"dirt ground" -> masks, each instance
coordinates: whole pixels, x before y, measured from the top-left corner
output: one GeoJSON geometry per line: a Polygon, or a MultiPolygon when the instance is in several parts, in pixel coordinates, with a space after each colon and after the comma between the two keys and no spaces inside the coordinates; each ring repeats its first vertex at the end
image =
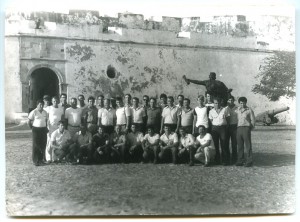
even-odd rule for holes
{"type": "Polygon", "coordinates": [[[231,166],[216,166],[205,168],[200,165],[192,167],[185,165],[159,164],[118,164],[96,165],[77,165],[53,164],[37,167],[32,164],[31,157],[31,131],[6,131],[6,200],[7,214],[11,216],[31,216],[44,215],[48,216],[93,215],[199,215],[292,213],[295,208],[295,149],[296,145],[295,134],[295,127],[287,126],[274,126],[266,127],[260,126],[252,134],[254,158],[254,167],[250,168],[231,166]]]}

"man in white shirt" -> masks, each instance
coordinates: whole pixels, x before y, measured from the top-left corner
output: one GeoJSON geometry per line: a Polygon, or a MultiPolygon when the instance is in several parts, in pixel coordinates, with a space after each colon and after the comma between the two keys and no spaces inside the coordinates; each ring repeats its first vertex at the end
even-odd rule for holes
{"type": "Polygon", "coordinates": [[[213,98],[214,104],[214,109],[210,110],[209,114],[209,118],[212,123],[212,136],[216,150],[216,154],[215,159],[216,164],[220,164],[221,162],[219,146],[219,142],[221,144],[222,156],[222,163],[225,167],[226,166],[230,164],[229,149],[226,145],[226,131],[228,127],[227,125],[228,125],[230,114],[227,109],[228,108],[222,107],[221,108],[221,103],[219,99],[217,98],[213,98]]]}
{"type": "Polygon", "coordinates": [[[29,114],[28,119],[28,124],[29,126],[32,130],[32,160],[35,166],[38,166],[43,164],[45,160],[45,152],[47,141],[47,131],[48,133],[47,124],[47,112],[43,109],[44,103],[42,100],[38,100],[36,109],[32,110],[29,114]]]}
{"type": "Polygon", "coordinates": [[[73,141],[72,142],[71,136],[68,130],[65,130],[65,125],[63,121],[59,121],[59,128],[52,133],[51,136],[51,147],[53,162],[59,162],[63,160],[70,152],[70,145],[71,145],[73,141]]]}
{"type": "Polygon", "coordinates": [[[98,126],[102,126],[104,131],[104,133],[111,134],[114,132],[114,127],[116,124],[116,111],[110,105],[110,99],[106,98],[104,101],[104,108],[99,109],[98,112],[98,126]]]}
{"type": "Polygon", "coordinates": [[[167,104],[169,105],[165,107],[162,112],[162,117],[160,134],[162,134],[164,125],[169,125],[172,132],[178,132],[178,128],[180,123],[180,119],[178,117],[178,113],[179,115],[180,108],[174,105],[174,98],[171,96],[170,95],[167,99],[167,104]]]}
{"type": "Polygon", "coordinates": [[[116,112],[116,125],[118,125],[121,127],[121,131],[124,133],[128,133],[130,129],[131,121],[131,108],[127,107],[124,107],[123,102],[121,97],[116,97],[116,103],[117,107],[116,112]]]}
{"type": "Polygon", "coordinates": [[[175,132],[171,132],[169,126],[164,126],[164,132],[165,132],[160,138],[160,148],[159,159],[163,162],[169,162],[170,158],[172,162],[174,164],[178,163],[177,162],[177,158],[178,148],[179,142],[177,134],[175,132]]]}
{"type": "Polygon", "coordinates": [[[67,126],[68,131],[70,132],[71,138],[73,138],[76,133],[79,132],[81,123],[82,111],[81,109],[77,108],[77,99],[75,98],[71,98],[71,107],[66,109],[65,114],[65,119],[67,126]]]}
{"type": "Polygon", "coordinates": [[[204,97],[203,95],[199,95],[197,99],[198,105],[198,106],[194,108],[194,125],[193,134],[198,134],[199,131],[198,128],[201,124],[202,125],[206,127],[207,130],[209,126],[208,113],[208,108],[205,106],[204,101],[204,97]]]}
{"type": "Polygon", "coordinates": [[[194,164],[194,156],[195,152],[194,143],[195,140],[192,134],[188,134],[186,133],[184,128],[182,127],[179,128],[180,139],[178,156],[180,162],[187,162],[188,159],[189,165],[189,166],[193,166],[194,164]]]}
{"type": "Polygon", "coordinates": [[[206,132],[206,130],[205,126],[201,125],[199,127],[199,136],[196,138],[195,147],[197,150],[195,155],[195,159],[203,163],[204,163],[204,167],[207,167],[211,165],[214,160],[215,154],[215,148],[214,143],[212,137],[209,133],[206,132]]]}
{"type": "Polygon", "coordinates": [[[144,108],[140,106],[139,105],[139,99],[137,97],[133,97],[132,102],[133,103],[132,108],[132,112],[133,124],[135,124],[138,128],[138,130],[144,133],[145,132],[146,118],[146,113],[144,108]]]}
{"type": "Polygon", "coordinates": [[[159,134],[154,133],[154,130],[152,126],[149,126],[147,130],[148,133],[144,136],[143,143],[142,142],[143,152],[143,162],[146,163],[153,160],[154,165],[155,164],[158,163],[159,144],[159,134]]]}
{"type": "Polygon", "coordinates": [[[180,126],[184,128],[187,134],[193,134],[193,130],[194,116],[194,108],[193,110],[190,106],[190,101],[188,98],[184,98],[183,103],[183,105],[180,110],[178,116],[180,124],[180,126]]]}

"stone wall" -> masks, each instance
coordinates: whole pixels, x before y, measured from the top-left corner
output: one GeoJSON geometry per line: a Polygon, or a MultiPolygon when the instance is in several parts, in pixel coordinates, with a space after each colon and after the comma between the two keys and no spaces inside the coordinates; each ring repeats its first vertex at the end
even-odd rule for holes
{"type": "MultiPolygon", "coordinates": [[[[86,96],[100,94],[117,96],[128,92],[140,97],[144,94],[156,96],[163,92],[175,96],[181,93],[192,99],[192,105],[195,105],[195,96],[205,93],[204,87],[193,85],[186,86],[182,79],[184,74],[193,79],[207,79],[209,72],[214,70],[217,74],[217,78],[233,89],[233,96],[247,96],[250,104],[257,113],[266,109],[271,109],[296,103],[290,100],[282,102],[271,103],[264,97],[251,93],[251,88],[257,81],[255,77],[264,58],[272,54],[272,50],[280,50],[284,46],[286,50],[293,49],[293,22],[292,18],[280,17],[274,18],[265,16],[261,23],[249,20],[243,15],[205,18],[198,17],[190,18],[183,18],[163,17],[161,22],[145,20],[143,15],[119,14],[118,18],[102,17],[96,12],[91,12],[72,10],[68,15],[53,13],[42,13],[36,12],[28,14],[21,13],[7,14],[6,25],[6,82],[5,86],[9,97],[17,97],[16,101],[11,103],[6,100],[6,117],[11,119],[11,113],[24,111],[28,99],[25,93],[31,71],[38,67],[50,67],[59,77],[60,83],[64,85],[69,98],[83,92],[86,96]],[[116,74],[115,78],[107,78],[107,67],[114,67],[116,74]],[[190,38],[178,38],[178,32],[190,32],[190,38]]],[[[294,120],[294,110],[286,113],[280,118],[291,124],[294,120]]]]}

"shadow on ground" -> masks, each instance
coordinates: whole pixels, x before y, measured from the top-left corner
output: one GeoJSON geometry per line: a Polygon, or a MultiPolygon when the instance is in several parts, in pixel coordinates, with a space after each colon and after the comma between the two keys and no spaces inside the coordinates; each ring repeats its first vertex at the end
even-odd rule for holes
{"type": "Polygon", "coordinates": [[[291,154],[273,153],[253,153],[254,165],[260,167],[278,167],[295,165],[295,155],[291,154]]]}

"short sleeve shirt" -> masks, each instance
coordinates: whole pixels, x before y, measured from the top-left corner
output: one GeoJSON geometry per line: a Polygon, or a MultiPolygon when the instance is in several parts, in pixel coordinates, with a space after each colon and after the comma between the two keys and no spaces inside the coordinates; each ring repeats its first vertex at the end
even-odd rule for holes
{"type": "Polygon", "coordinates": [[[68,121],[68,125],[75,126],[80,126],[81,122],[81,118],[82,110],[78,108],[75,109],[71,107],[69,108],[67,108],[65,112],[65,117],[68,121]]]}
{"type": "Polygon", "coordinates": [[[189,108],[186,112],[184,109],[180,109],[179,115],[181,116],[181,126],[191,126],[193,125],[194,115],[194,110],[191,108],[189,108]]]}
{"type": "Polygon", "coordinates": [[[49,118],[49,122],[51,126],[58,125],[58,123],[61,119],[63,114],[64,114],[64,111],[62,107],[54,108],[56,107],[51,106],[50,105],[48,114],[49,118]]]}
{"type": "Polygon", "coordinates": [[[92,142],[92,137],[91,133],[87,131],[84,136],[81,132],[82,131],[78,132],[77,132],[74,137],[74,141],[77,142],[78,142],[79,145],[84,145],[92,142]]]}
{"type": "Polygon", "coordinates": [[[214,142],[211,135],[212,134],[206,133],[204,137],[202,138],[200,138],[200,134],[196,139],[200,144],[201,145],[202,145],[208,142],[209,141],[210,141],[210,145],[209,146],[214,149],[215,149],[214,142]]]}
{"type": "Polygon", "coordinates": [[[84,120],[87,122],[85,123],[96,124],[97,124],[97,120],[98,110],[94,105],[93,107],[89,107],[85,108],[83,118],[84,116],[84,120]]]}
{"type": "Polygon", "coordinates": [[[148,134],[147,133],[144,137],[144,141],[148,141],[150,144],[154,144],[156,140],[159,140],[159,134],[157,134],[155,133],[152,137],[148,134]]]}
{"type": "Polygon", "coordinates": [[[135,108],[132,107],[133,117],[133,122],[136,123],[143,123],[143,117],[147,116],[146,115],[145,109],[143,107],[139,107],[135,108]]]}
{"type": "Polygon", "coordinates": [[[47,112],[44,110],[41,111],[43,112],[38,111],[38,109],[35,109],[31,111],[28,117],[29,120],[33,121],[32,126],[35,127],[46,127],[47,117],[47,112]]]}
{"type": "Polygon", "coordinates": [[[178,138],[177,134],[173,132],[174,133],[171,133],[167,136],[168,135],[164,134],[160,137],[160,140],[164,142],[165,144],[170,145],[178,142],[179,141],[178,138]]]}
{"type": "Polygon", "coordinates": [[[97,147],[105,145],[106,141],[109,141],[109,137],[108,134],[106,134],[104,133],[100,135],[98,132],[97,134],[96,134],[92,137],[92,141],[93,145],[97,147]]]}
{"type": "Polygon", "coordinates": [[[208,117],[207,112],[208,108],[205,106],[203,107],[197,107],[194,109],[194,113],[197,117],[197,120],[195,126],[197,127],[201,125],[204,125],[207,129],[208,127],[208,117]]]}
{"type": "Polygon", "coordinates": [[[110,126],[114,125],[114,119],[116,119],[116,110],[112,108],[106,109],[107,108],[102,108],[98,110],[98,118],[101,118],[101,124],[105,126],[110,126]]]}
{"type": "Polygon", "coordinates": [[[177,124],[178,116],[180,110],[181,109],[175,106],[171,107],[169,107],[168,106],[164,108],[162,114],[163,119],[164,117],[164,123],[167,124],[177,124]]]}
{"type": "Polygon", "coordinates": [[[64,145],[67,141],[71,139],[71,136],[68,130],[64,130],[64,131],[62,134],[59,129],[55,130],[51,135],[51,142],[55,142],[55,143],[57,146],[64,145]]]}
{"type": "Polygon", "coordinates": [[[229,117],[230,115],[230,113],[229,113],[227,108],[223,108],[223,106],[218,114],[215,109],[212,109],[209,113],[209,119],[213,120],[212,121],[212,125],[216,126],[220,126],[225,125],[227,124],[226,117],[229,117]]]}
{"type": "Polygon", "coordinates": [[[181,145],[185,148],[194,144],[194,140],[195,142],[193,135],[189,134],[186,134],[185,137],[181,137],[180,140],[181,145]]]}
{"type": "Polygon", "coordinates": [[[128,119],[131,115],[131,111],[129,107],[121,107],[116,109],[116,124],[119,125],[123,125],[127,124],[127,117],[128,119]]]}
{"type": "Polygon", "coordinates": [[[237,112],[238,108],[239,107],[235,106],[232,108],[231,108],[228,106],[227,108],[230,115],[229,120],[229,124],[234,125],[232,124],[237,124],[238,122],[238,116],[237,112]]]}

